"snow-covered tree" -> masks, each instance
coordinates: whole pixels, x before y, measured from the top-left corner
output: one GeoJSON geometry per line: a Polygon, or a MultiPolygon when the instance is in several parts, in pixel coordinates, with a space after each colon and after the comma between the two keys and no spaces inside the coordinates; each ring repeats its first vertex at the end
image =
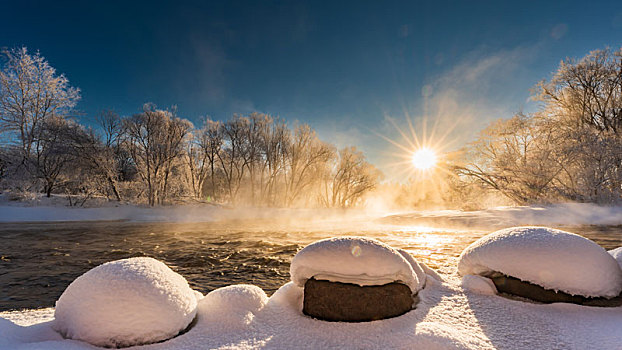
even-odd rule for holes
{"type": "Polygon", "coordinates": [[[38,53],[30,54],[24,46],[23,48],[2,51],[3,65],[0,71],[0,131],[14,133],[21,147],[24,160],[30,158],[33,153],[33,149],[43,129],[41,125],[50,117],[67,117],[80,98],[79,89],[71,87],[67,78],[63,74],[57,75],[55,69],[38,53]]]}
{"type": "Polygon", "coordinates": [[[183,158],[189,133],[193,125],[189,121],[175,116],[175,110],[158,110],[154,104],[146,104],[143,108],[143,112],[123,120],[131,156],[137,167],[138,172],[146,188],[148,205],[163,204],[168,200],[169,190],[173,182],[180,179],[177,167],[183,164],[183,158]]]}

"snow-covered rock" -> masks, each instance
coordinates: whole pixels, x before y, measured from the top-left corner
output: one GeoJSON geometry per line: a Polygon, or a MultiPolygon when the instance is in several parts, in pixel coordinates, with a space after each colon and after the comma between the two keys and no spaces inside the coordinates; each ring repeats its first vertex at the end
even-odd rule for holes
{"type": "Polygon", "coordinates": [[[481,238],[465,249],[460,256],[458,271],[463,276],[471,274],[484,276],[497,272],[553,290],[588,297],[615,297],[622,291],[622,272],[613,257],[593,241],[572,233],[544,227],[516,227],[497,231],[481,238]]]}
{"type": "Polygon", "coordinates": [[[320,280],[356,284],[361,286],[380,285],[398,281],[408,286],[414,294],[418,292],[423,286],[410,263],[396,249],[376,240],[360,237],[338,237],[317,241],[307,246],[297,253],[292,262],[290,268],[291,279],[298,286],[302,287],[309,278],[313,277],[320,280]]]}
{"type": "Polygon", "coordinates": [[[82,340],[97,346],[120,347],[157,342],[173,337],[186,328],[194,319],[197,308],[197,296],[182,276],[176,273],[163,263],[152,258],[140,257],[114,261],[95,267],[73,281],[64,292],[56,303],[54,328],[66,338],[82,340]]]}
{"type": "Polygon", "coordinates": [[[609,254],[614,257],[614,258],[622,270],[622,247],[619,247],[608,251],[609,254]]]}

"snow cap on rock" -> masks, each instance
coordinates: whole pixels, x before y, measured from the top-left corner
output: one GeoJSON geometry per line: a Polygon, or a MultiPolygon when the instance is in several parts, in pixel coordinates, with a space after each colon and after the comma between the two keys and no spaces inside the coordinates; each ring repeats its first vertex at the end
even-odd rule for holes
{"type": "Polygon", "coordinates": [[[312,277],[319,280],[325,280],[336,282],[357,284],[361,286],[380,285],[398,281],[408,286],[414,294],[423,287],[423,281],[419,281],[417,274],[409,262],[395,249],[379,241],[361,237],[338,237],[317,241],[307,246],[297,253],[291,263],[290,272],[292,280],[295,284],[301,287],[312,277]]]}
{"type": "Polygon", "coordinates": [[[622,290],[622,272],[614,258],[595,242],[581,236],[560,230],[543,227],[516,227],[497,231],[481,238],[466,248],[460,256],[458,271],[461,275],[487,275],[493,272],[497,272],[553,290],[588,297],[613,297],[619,295],[622,290]]]}
{"type": "Polygon", "coordinates": [[[81,340],[98,346],[121,347],[158,342],[173,337],[186,328],[194,319],[197,308],[197,296],[182,276],[176,273],[163,263],[152,258],[138,257],[109,262],[94,268],[74,280],[67,288],[56,303],[54,328],[66,338],[81,340]]]}

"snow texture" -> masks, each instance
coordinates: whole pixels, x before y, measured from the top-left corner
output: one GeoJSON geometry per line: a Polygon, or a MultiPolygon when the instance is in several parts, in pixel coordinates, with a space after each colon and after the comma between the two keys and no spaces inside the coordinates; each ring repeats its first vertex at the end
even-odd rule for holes
{"type": "Polygon", "coordinates": [[[94,268],[79,277],[70,284],[56,303],[54,329],[67,338],[81,340],[100,346],[113,347],[152,343],[173,337],[186,328],[194,318],[197,310],[197,295],[189,286],[185,278],[173,271],[163,263],[152,258],[140,257],[113,261],[94,268]]]}
{"type": "Polygon", "coordinates": [[[517,227],[497,231],[481,238],[465,249],[461,254],[457,271],[463,276],[471,274],[485,276],[493,272],[497,272],[539,285],[545,288],[588,297],[615,297],[622,291],[622,272],[615,259],[596,243],[579,235],[555,229],[540,227],[517,227]]]}
{"type": "Polygon", "coordinates": [[[396,249],[408,262],[416,275],[420,285],[421,289],[425,287],[426,277],[426,273],[422,265],[425,264],[417,262],[413,256],[408,252],[402,249],[396,249]]]}
{"type": "MultiPolygon", "coordinates": [[[[285,285],[266,301],[258,290],[248,286],[233,286],[213,291],[200,301],[196,325],[184,334],[163,342],[134,348],[156,350],[246,349],[469,349],[566,349],[586,350],[619,349],[622,342],[622,308],[601,308],[559,303],[546,305],[528,303],[492,295],[484,295],[463,289],[458,281],[442,283],[431,278],[419,293],[420,301],[416,309],[398,317],[373,322],[353,323],[325,322],[305,316],[301,311],[303,289],[291,283],[285,285]],[[229,310],[236,315],[250,315],[242,318],[227,319],[224,325],[218,318],[229,310]]],[[[47,315],[44,311],[24,311],[19,318],[20,325],[8,320],[17,318],[15,313],[0,313],[0,350],[44,349],[49,350],[93,350],[93,346],[83,342],[63,338],[51,328],[51,322],[45,322],[52,311],[48,309],[47,315]]]]}
{"type": "Polygon", "coordinates": [[[497,290],[492,280],[486,277],[475,275],[467,275],[462,278],[462,288],[471,292],[486,295],[493,295],[497,294],[497,290]]]}
{"type": "Polygon", "coordinates": [[[229,331],[241,328],[248,325],[253,321],[254,315],[264,307],[268,300],[268,298],[263,290],[257,286],[241,284],[229,286],[217,289],[213,291],[200,301],[198,308],[200,314],[205,316],[204,322],[211,325],[218,325],[222,327],[224,331],[229,331]]]}
{"type": "Polygon", "coordinates": [[[622,247],[619,247],[612,250],[609,250],[608,253],[614,257],[614,258],[622,270],[622,247]]]}
{"type": "MultiPolygon", "coordinates": [[[[297,253],[293,259],[290,268],[291,279],[298,287],[303,287],[306,281],[312,277],[317,279],[356,284],[363,286],[372,285],[381,285],[398,281],[408,286],[414,294],[421,289],[424,282],[419,280],[418,275],[406,258],[395,249],[379,241],[362,237],[339,237],[317,241],[307,246],[297,253]]],[[[424,273],[420,270],[419,275],[424,273]]]]}

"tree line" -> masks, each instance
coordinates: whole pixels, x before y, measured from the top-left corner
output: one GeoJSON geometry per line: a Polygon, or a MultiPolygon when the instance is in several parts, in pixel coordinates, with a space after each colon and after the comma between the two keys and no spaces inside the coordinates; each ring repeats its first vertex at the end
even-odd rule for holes
{"type": "Polygon", "coordinates": [[[306,123],[290,127],[284,120],[260,113],[252,113],[246,116],[236,115],[223,122],[204,117],[199,128],[177,115],[177,108],[161,109],[150,103],[145,104],[140,113],[123,117],[112,111],[105,111],[96,116],[97,128],[86,127],[71,117],[80,98],[80,90],[71,86],[64,74],[58,74],[39,53],[31,54],[24,48],[3,51],[3,66],[0,72],[0,190],[9,190],[13,195],[35,193],[66,195],[72,205],[81,204],[92,197],[104,197],[114,200],[159,205],[191,200],[236,205],[316,207],[350,207],[362,203],[366,194],[376,187],[382,175],[355,147],[348,147],[338,150],[332,145],[321,140],[306,123]]]}
{"type": "Polygon", "coordinates": [[[574,201],[613,204],[622,202],[622,49],[613,50],[608,48],[591,52],[581,59],[567,59],[562,62],[550,80],[543,80],[533,89],[532,98],[540,103],[540,108],[533,114],[518,113],[509,119],[499,119],[482,131],[477,139],[453,156],[450,167],[455,175],[454,181],[464,197],[464,201],[472,201],[484,192],[496,193],[517,204],[546,203],[561,201],[574,201]]]}

